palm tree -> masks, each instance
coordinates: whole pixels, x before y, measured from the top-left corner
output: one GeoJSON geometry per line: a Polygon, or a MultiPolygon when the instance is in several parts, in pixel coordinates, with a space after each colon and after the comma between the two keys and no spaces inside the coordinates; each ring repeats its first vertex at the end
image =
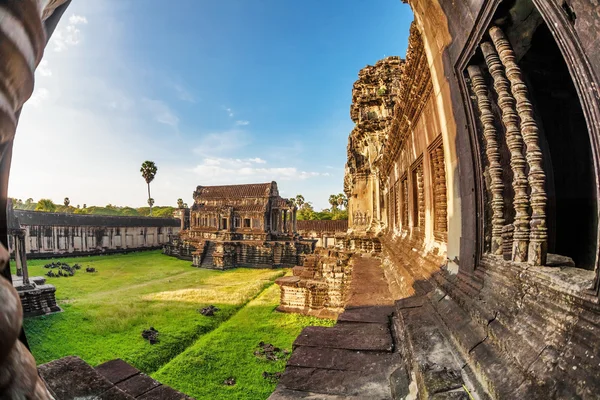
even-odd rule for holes
{"type": "Polygon", "coordinates": [[[64,205],[65,207],[69,207],[70,203],[70,199],[67,197],[65,197],[64,200],[64,205]]]}
{"type": "Polygon", "coordinates": [[[347,208],[347,202],[348,202],[347,198],[343,193],[339,193],[337,196],[337,203],[339,207],[342,207],[347,208]]]}
{"type": "Polygon", "coordinates": [[[142,165],[140,171],[148,186],[148,203],[150,207],[150,215],[152,215],[152,206],[154,203],[154,201],[151,197],[150,190],[150,184],[154,179],[157,172],[157,167],[153,161],[145,161],[142,165]]]}
{"type": "Polygon", "coordinates": [[[333,211],[337,210],[338,206],[338,196],[333,194],[329,196],[329,204],[331,205],[332,211],[333,211]]]}
{"type": "Polygon", "coordinates": [[[184,208],[184,203],[182,199],[180,198],[178,198],[177,201],[178,208],[184,208]]]}
{"type": "Polygon", "coordinates": [[[51,199],[40,199],[37,204],[35,210],[35,211],[39,211],[52,212],[56,211],[56,206],[51,199]]]}
{"type": "Polygon", "coordinates": [[[299,194],[293,199],[295,200],[295,204],[299,209],[302,208],[303,204],[305,204],[305,199],[303,195],[299,194]]]}

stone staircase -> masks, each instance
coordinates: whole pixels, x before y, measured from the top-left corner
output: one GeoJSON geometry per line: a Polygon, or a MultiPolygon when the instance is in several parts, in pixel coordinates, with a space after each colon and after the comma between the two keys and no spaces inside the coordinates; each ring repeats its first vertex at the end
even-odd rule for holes
{"type": "Polygon", "coordinates": [[[396,348],[390,322],[393,307],[385,306],[372,306],[368,307],[348,309],[340,316],[336,325],[332,327],[308,327],[303,330],[294,343],[292,355],[276,390],[268,399],[272,400],[295,399],[391,399],[390,378],[395,370],[401,366],[401,358],[396,348]]]}
{"type": "Polygon", "coordinates": [[[193,400],[193,399],[149,377],[124,361],[120,359],[110,361],[93,368],[78,357],[70,356],[39,366],[39,373],[55,400],[131,400],[135,399],[146,400],[193,400]]]}
{"type": "Polygon", "coordinates": [[[201,266],[203,268],[214,268],[213,251],[214,253],[215,247],[215,243],[211,241],[207,241],[204,249],[204,253],[202,257],[201,266]]]}

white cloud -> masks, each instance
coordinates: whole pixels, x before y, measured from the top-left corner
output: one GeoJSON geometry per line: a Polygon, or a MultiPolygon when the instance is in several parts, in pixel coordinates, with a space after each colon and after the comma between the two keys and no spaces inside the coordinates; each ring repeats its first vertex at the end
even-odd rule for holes
{"type": "Polygon", "coordinates": [[[74,14],[68,19],[69,23],[66,27],[59,26],[52,35],[51,42],[53,45],[53,50],[56,52],[61,52],[67,50],[69,47],[77,45],[82,42],[83,36],[80,29],[76,26],[88,23],[86,16],[76,15],[74,14]]]}
{"type": "Polygon", "coordinates": [[[74,14],[69,17],[69,23],[72,25],[83,24],[87,24],[88,22],[86,17],[84,16],[76,15],[74,14]]]}
{"type": "Polygon", "coordinates": [[[246,120],[238,120],[237,122],[236,120],[236,125],[240,126],[244,126],[249,125],[250,122],[246,120]]]}
{"type": "Polygon", "coordinates": [[[173,112],[166,103],[159,100],[144,98],[141,100],[148,110],[153,114],[154,118],[157,122],[175,127],[179,124],[179,119],[173,112]]]}
{"type": "Polygon", "coordinates": [[[208,157],[203,159],[201,164],[197,165],[192,171],[202,178],[203,183],[208,184],[222,184],[246,182],[253,182],[279,180],[284,181],[293,181],[304,180],[320,176],[328,176],[318,172],[310,172],[298,170],[296,167],[289,166],[281,167],[265,167],[266,161],[260,158],[242,159],[226,158],[208,157]]]}
{"type": "Polygon", "coordinates": [[[229,117],[233,117],[234,115],[234,114],[231,108],[225,108],[225,111],[228,113],[229,117]]]}
{"type": "Polygon", "coordinates": [[[26,104],[30,104],[36,107],[38,106],[47,99],[48,99],[50,93],[48,89],[41,87],[35,89],[32,95],[26,104]]]}
{"type": "Polygon", "coordinates": [[[46,60],[42,60],[37,68],[37,70],[40,74],[41,76],[46,77],[52,76],[52,72],[50,68],[48,66],[48,61],[46,60]]]}

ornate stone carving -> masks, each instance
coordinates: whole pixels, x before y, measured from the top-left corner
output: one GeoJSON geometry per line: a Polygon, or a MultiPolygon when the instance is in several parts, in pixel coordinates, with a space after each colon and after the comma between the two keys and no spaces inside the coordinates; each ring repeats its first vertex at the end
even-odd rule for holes
{"type": "Polygon", "coordinates": [[[447,207],[446,180],[443,145],[441,141],[430,150],[430,154],[432,178],[433,188],[434,202],[434,236],[436,240],[444,242],[447,240],[447,207]]]}
{"type": "Polygon", "coordinates": [[[414,202],[413,226],[418,237],[424,234],[423,230],[425,219],[425,194],[422,159],[413,170],[413,182],[415,193],[414,202]]]}
{"type": "Polygon", "coordinates": [[[489,166],[489,171],[491,179],[491,184],[489,190],[491,192],[492,224],[491,253],[498,256],[503,255],[502,236],[502,232],[505,221],[504,214],[504,200],[503,195],[504,187],[502,179],[502,166],[500,160],[499,146],[496,129],[494,123],[494,118],[488,93],[488,89],[481,70],[478,66],[469,66],[467,69],[470,77],[473,90],[477,98],[477,105],[479,110],[481,123],[483,127],[483,134],[485,150],[489,166]]]}
{"type": "Polygon", "coordinates": [[[528,184],[525,170],[527,162],[523,154],[523,140],[519,127],[519,117],[515,108],[516,100],[510,92],[510,84],[505,75],[504,68],[492,43],[483,42],[481,48],[490,72],[494,80],[494,87],[498,97],[498,101],[502,114],[502,120],[506,130],[507,145],[510,152],[510,163],[513,174],[514,202],[515,213],[512,256],[514,262],[527,262],[527,255],[529,239],[529,200],[527,192],[528,184]]]}
{"type": "Polygon", "coordinates": [[[528,88],[523,80],[521,71],[516,62],[516,58],[511,46],[503,31],[498,27],[493,26],[489,31],[491,37],[502,62],[506,69],[506,74],[510,82],[512,93],[516,101],[516,108],[521,121],[520,125],[521,131],[526,147],[526,156],[529,167],[529,185],[531,189],[531,202],[532,214],[530,224],[530,237],[527,262],[534,265],[542,265],[546,263],[547,246],[546,206],[547,198],[545,187],[545,173],[543,168],[542,153],[539,143],[539,130],[534,117],[533,106],[529,98],[528,88]]]}

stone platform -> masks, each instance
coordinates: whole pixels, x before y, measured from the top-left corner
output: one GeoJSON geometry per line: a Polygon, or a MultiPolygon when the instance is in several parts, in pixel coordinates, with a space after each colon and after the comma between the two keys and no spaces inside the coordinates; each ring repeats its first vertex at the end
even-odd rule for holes
{"type": "Polygon", "coordinates": [[[193,399],[149,377],[124,361],[120,359],[110,361],[93,368],[78,357],[70,356],[39,366],[39,373],[56,400],[79,400],[83,399],[96,400],[190,400],[193,399]]]}
{"type": "Polygon", "coordinates": [[[24,284],[22,277],[13,275],[12,278],[13,285],[19,294],[23,310],[24,317],[31,317],[49,314],[62,311],[62,310],[57,304],[55,296],[56,289],[54,285],[46,284],[46,278],[37,276],[29,278],[29,284],[24,284]]]}

